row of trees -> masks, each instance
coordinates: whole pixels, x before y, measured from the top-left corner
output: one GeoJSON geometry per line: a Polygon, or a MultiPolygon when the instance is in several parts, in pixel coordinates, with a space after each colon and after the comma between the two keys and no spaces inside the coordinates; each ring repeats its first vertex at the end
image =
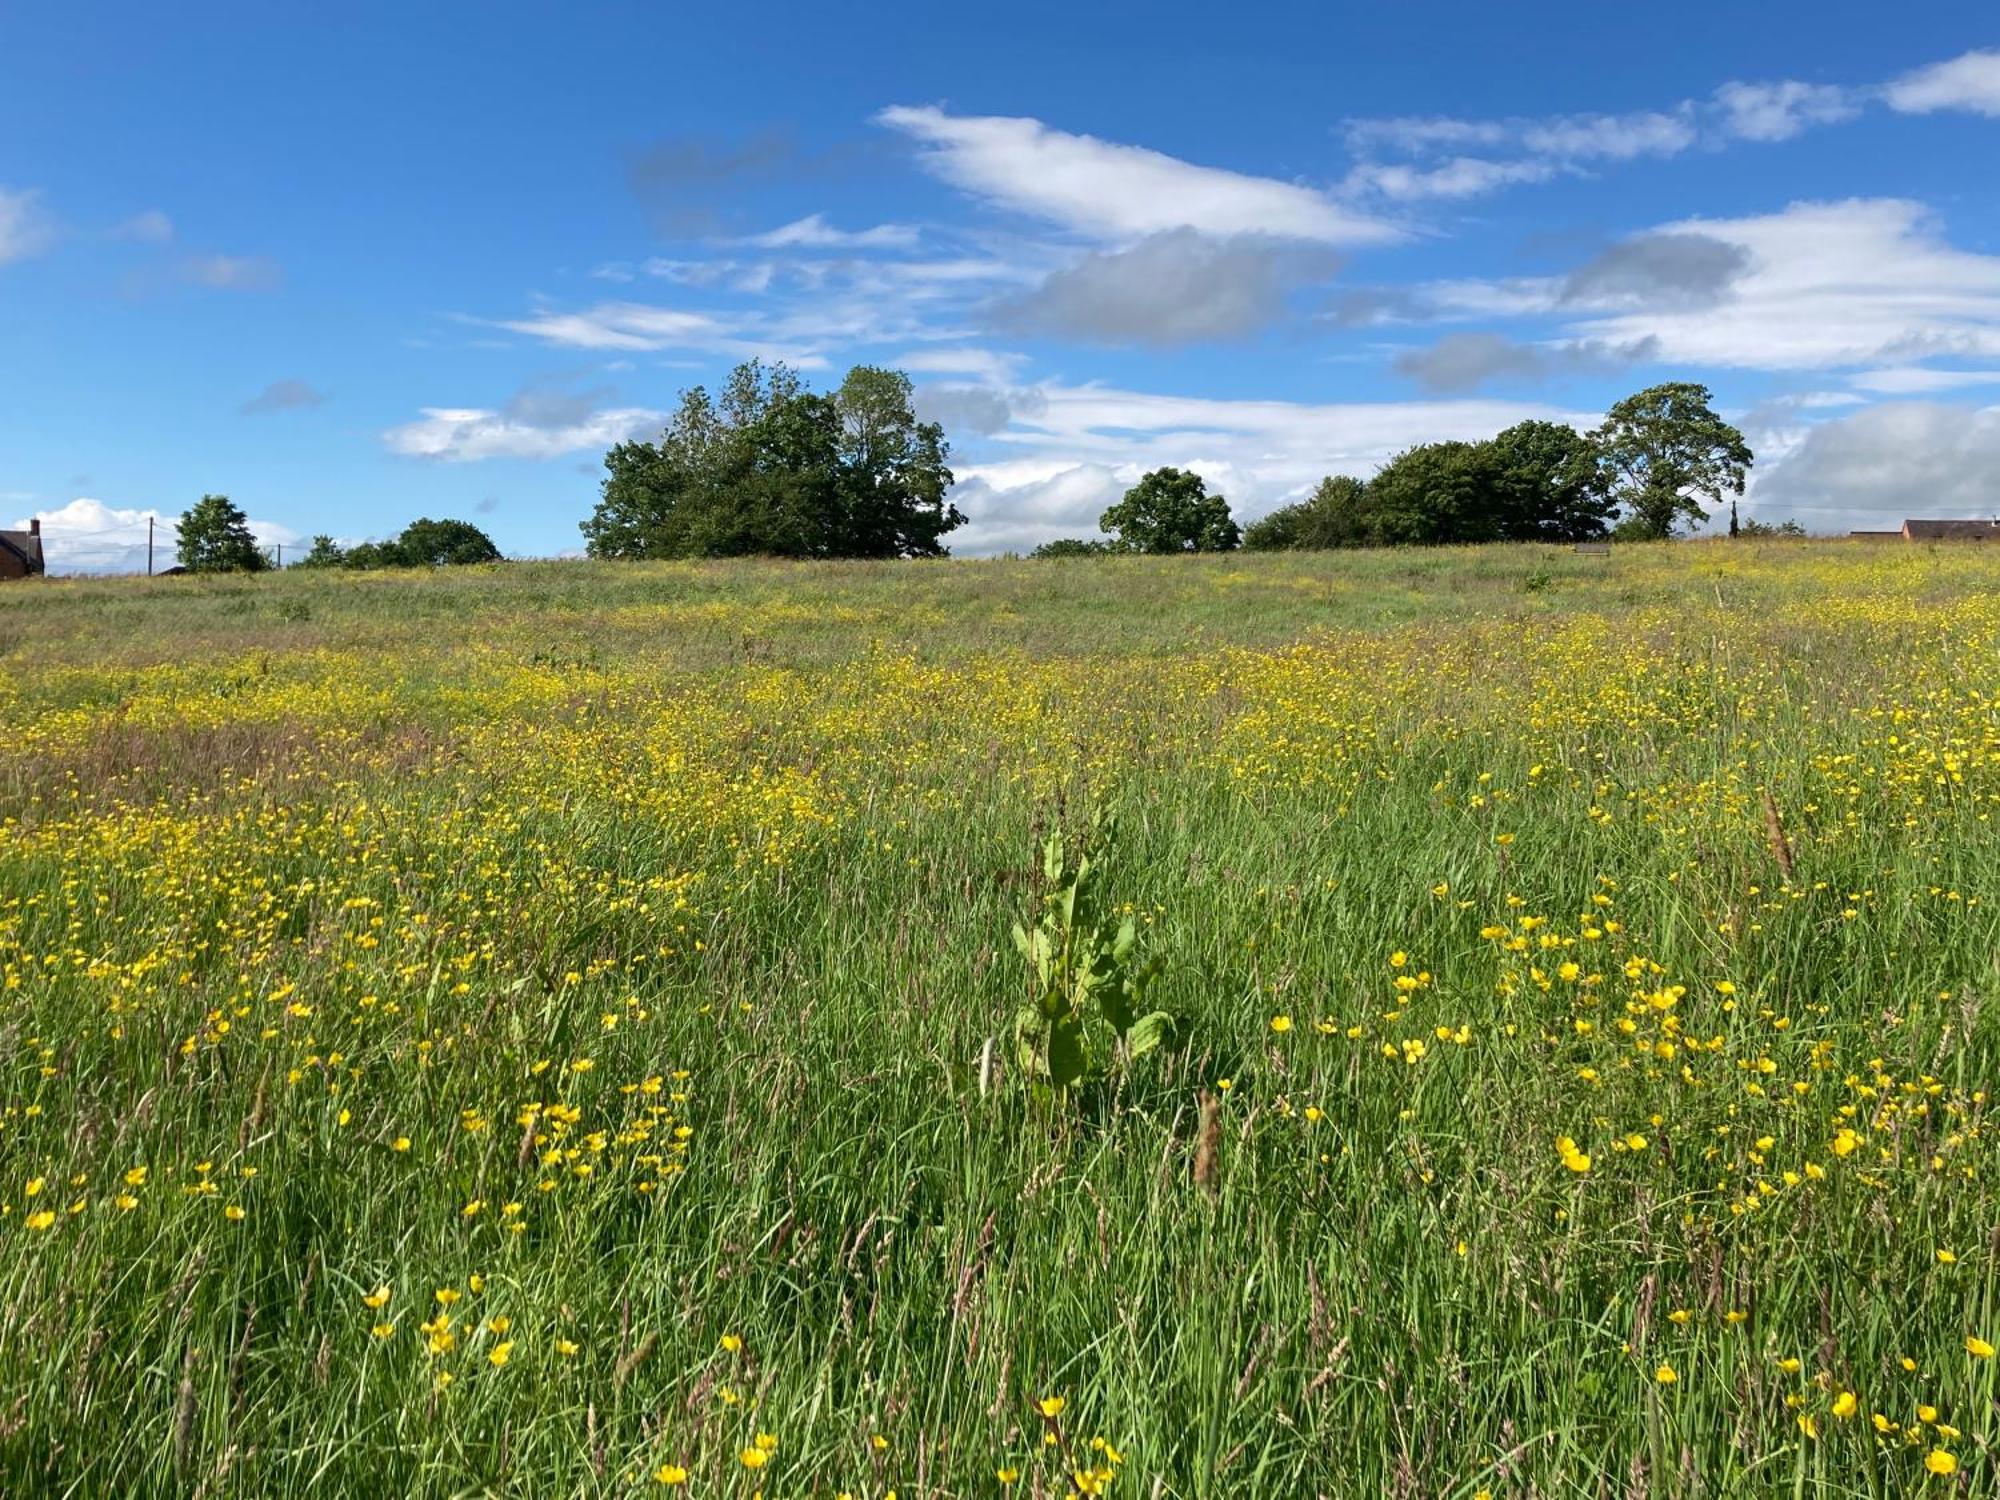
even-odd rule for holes
{"type": "MultiPolygon", "coordinates": [[[[1036,549],[1037,556],[1071,556],[1105,552],[1171,553],[1188,551],[1281,550],[1511,541],[1567,542],[1615,536],[1634,539],[1665,538],[1682,524],[1693,530],[1707,520],[1707,506],[1741,494],[1753,456],[1741,434],[1712,410],[1706,387],[1675,382],[1650,388],[1615,404],[1600,427],[1585,435],[1556,422],[1524,421],[1483,442],[1448,441],[1417,445],[1396,456],[1369,480],[1330,475],[1307,497],[1239,530],[1223,496],[1209,494],[1200,476],[1174,468],[1151,471],[1099,518],[1108,540],[1063,539],[1036,549]]],[[[1731,535],[1740,534],[1732,500],[1731,535]]]]}
{"type": "MultiPolygon", "coordinates": [[[[311,547],[294,567],[368,569],[395,567],[433,567],[501,561],[501,552],[480,528],[460,520],[419,518],[392,539],[341,547],[328,535],[315,536],[311,547]]],[[[273,567],[273,558],[255,539],[243,510],[223,495],[209,494],[183,514],[178,524],[177,562],[189,572],[256,572],[273,567]]]]}
{"type": "Polygon", "coordinates": [[[341,547],[329,535],[319,534],[296,566],[312,568],[340,568],[362,570],[402,567],[428,568],[496,562],[503,559],[498,548],[482,529],[462,520],[418,518],[393,538],[341,547]]]}
{"type": "MultiPolygon", "coordinates": [[[[1605,536],[1658,537],[1705,522],[1708,505],[1742,493],[1753,455],[1739,432],[1713,412],[1704,386],[1673,382],[1618,402],[1588,435],[1549,421],[1525,421],[1485,441],[1423,443],[1398,455],[1369,480],[1331,475],[1306,498],[1242,528],[1198,474],[1168,467],[1150,472],[1099,518],[1106,539],[1064,539],[1036,549],[1039,556],[1329,548],[1507,541],[1575,541],[1605,536]]],[[[735,369],[718,398],[692,387],[657,442],[623,442],[607,452],[600,500],[582,527],[590,556],[611,558],[678,558],[752,555],[801,558],[942,557],[944,536],[966,519],[946,498],[953,480],[942,426],[917,419],[908,375],[876,367],[856,366],[831,393],[813,393],[790,368],[750,361],[735,369]]],[[[485,532],[465,521],[422,518],[389,540],[344,547],[318,535],[299,566],[352,568],[431,567],[498,561],[501,555],[485,532]]],[[[181,518],[179,560],[191,571],[257,570],[270,565],[239,507],[210,494],[181,518]]]]}

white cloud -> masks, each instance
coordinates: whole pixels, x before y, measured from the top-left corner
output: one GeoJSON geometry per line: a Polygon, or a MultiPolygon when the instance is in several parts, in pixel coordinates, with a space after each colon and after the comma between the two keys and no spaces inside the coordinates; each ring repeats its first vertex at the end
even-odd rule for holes
{"type": "Polygon", "coordinates": [[[643,408],[623,408],[557,414],[554,421],[544,419],[550,414],[521,409],[519,398],[508,411],[479,408],[424,408],[421,419],[385,430],[381,438],[391,451],[403,456],[456,463],[502,458],[545,460],[584,450],[598,451],[660,429],[667,414],[643,408]]]}
{"type": "Polygon", "coordinates": [[[998,206],[1042,219],[1082,234],[1115,241],[1183,228],[1221,235],[1255,234],[1338,244],[1380,243],[1400,237],[1394,226],[1346,207],[1308,186],[1193,164],[1152,150],[1055,130],[1032,118],[952,116],[933,106],[885,108],[876,119],[924,145],[922,160],[929,169],[961,189],[998,206]]]}
{"type": "MultiPolygon", "coordinates": [[[[80,497],[58,508],[33,512],[41,522],[47,567],[51,574],[100,573],[144,573],[147,565],[148,519],[154,523],[153,564],[156,572],[175,565],[178,516],[153,509],[114,507],[97,499],[80,497]]],[[[282,545],[288,552],[304,539],[289,526],[252,516],[248,522],[252,535],[264,546],[282,545]]],[[[26,527],[26,516],[8,528],[26,527]]]]}
{"type": "Polygon", "coordinates": [[[1867,365],[1908,366],[1933,358],[2000,358],[2000,258],[1955,249],[1920,203],[1889,199],[1859,199],[1828,203],[1796,203],[1776,213],[1736,219],[1690,219],[1634,236],[1567,277],[1442,281],[1416,289],[1411,302],[1442,319],[1570,316],[1561,333],[1570,340],[1625,347],[1652,339],[1655,359],[1681,365],[1773,370],[1833,369],[1867,365]]]}
{"type": "Polygon", "coordinates": [[[113,228],[113,235],[117,238],[153,244],[164,244],[173,240],[175,232],[174,226],[168,215],[156,208],[136,214],[113,228]]]}
{"type": "Polygon", "coordinates": [[[1506,186],[1545,182],[1563,169],[1556,163],[1532,160],[1499,161],[1460,156],[1434,166],[1421,166],[1404,163],[1362,163],[1350,171],[1344,185],[1351,192],[1371,191],[1401,202],[1432,198],[1451,199],[1482,195],[1506,186]]]}
{"type": "Polygon", "coordinates": [[[53,245],[57,237],[57,223],[41,204],[38,189],[10,189],[0,185],[0,265],[42,254],[53,245]]]}
{"type": "Polygon", "coordinates": [[[1574,335],[1620,343],[1656,337],[1661,358],[1673,362],[1762,369],[1812,369],[1878,362],[1907,363],[1930,357],[2000,357],[2000,259],[1951,248],[1921,205],[1899,199],[1794,204],[1779,213],[1732,220],[1690,220],[1662,227],[1661,234],[1697,235],[1742,248],[1748,262],[1715,305],[1625,313],[1574,324],[1574,335]]]}
{"type": "Polygon", "coordinates": [[[1770,142],[1789,140],[1812,126],[1835,123],[1854,117],[1860,110],[1850,91],[1841,88],[1788,80],[1769,83],[1728,82],[1715,90],[1715,101],[1723,112],[1724,128],[1731,135],[1744,140],[1770,142]]]}
{"type": "Polygon", "coordinates": [[[1750,497],[1754,513],[1774,520],[1792,516],[1813,530],[1894,529],[1907,517],[1991,517],[2000,506],[1991,477],[2000,470],[2000,409],[1911,402],[1878,405],[1807,429],[1782,460],[1754,479],[1750,497]]]}
{"type": "Polygon", "coordinates": [[[522,320],[500,320],[496,325],[559,346],[598,350],[654,351],[672,348],[712,347],[728,338],[725,328],[715,318],[705,314],[624,302],[608,302],[572,314],[544,310],[522,320]]]}
{"type": "Polygon", "coordinates": [[[991,383],[1005,383],[1011,381],[1026,362],[1026,356],[1017,353],[973,347],[946,347],[910,350],[897,355],[890,362],[892,366],[913,373],[963,376],[991,383]]]}
{"type": "Polygon", "coordinates": [[[216,290],[268,291],[277,289],[282,280],[282,270],[276,261],[266,257],[237,257],[217,254],[194,257],[184,262],[180,269],[183,278],[193,284],[216,290]]]}
{"type": "Polygon", "coordinates": [[[1886,86],[1883,94],[1892,109],[1906,113],[1927,113],[1945,110],[1967,111],[2000,119],[2000,50],[1977,50],[1905,74],[1886,86]]]}
{"type": "Polygon", "coordinates": [[[1360,159],[1345,179],[1348,192],[1402,200],[1467,197],[1641,158],[1670,158],[1703,143],[1786,141],[1811,127],[1847,120],[1859,113],[1861,93],[1836,86],[1781,80],[1724,83],[1708,101],[1684,100],[1664,110],[1483,119],[1424,116],[1351,119],[1343,126],[1347,146],[1360,159]]]}
{"type": "Polygon", "coordinates": [[[829,224],[822,213],[815,213],[762,234],[748,237],[742,243],[769,249],[794,248],[829,248],[852,249],[907,248],[918,243],[919,233],[915,226],[887,223],[858,231],[843,231],[829,224]]]}
{"type": "Polygon", "coordinates": [[[1858,389],[1877,394],[1911,396],[1933,394],[1947,390],[2000,383],[2000,370],[1939,369],[1916,366],[1902,366],[1865,371],[1850,377],[1850,383],[1858,389]]]}
{"type": "Polygon", "coordinates": [[[1304,493],[1328,473],[1367,475],[1396,453],[1418,441],[1485,438],[1520,420],[1539,418],[1586,426],[1596,417],[1540,404],[1477,399],[1316,405],[1281,401],[1223,400],[1141,393],[1102,386],[1046,383],[1025,389],[1036,399],[1016,402],[1012,422],[989,442],[1013,458],[961,467],[953,497],[970,523],[950,538],[955,553],[972,554],[1027,548],[1057,536],[1092,534],[1097,513],[1147,470],[1165,465],[1194,469],[1228,498],[1239,521],[1252,519],[1304,493]]]}
{"type": "Polygon", "coordinates": [[[1671,112],[1646,111],[1620,115],[1575,115],[1528,122],[1521,131],[1521,142],[1530,153],[1570,162],[1602,160],[1624,161],[1644,156],[1672,156],[1693,145],[1698,136],[1690,107],[1683,105],[1671,112]]]}

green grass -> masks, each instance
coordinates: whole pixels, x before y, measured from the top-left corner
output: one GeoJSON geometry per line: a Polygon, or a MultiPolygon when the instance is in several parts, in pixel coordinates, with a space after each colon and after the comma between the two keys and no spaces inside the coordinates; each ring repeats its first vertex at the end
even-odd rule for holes
{"type": "Polygon", "coordinates": [[[1079,1468],[1128,1495],[1981,1495],[2000,1485],[1995,1370],[1966,1340],[2000,1341],[2000,1218],[1992,1186],[2000,932],[2000,560],[1969,549],[1768,544],[1621,548],[1608,560],[1531,547],[1304,557],[806,566],[536,564],[449,574],[72,582],[0,590],[0,1489],[49,1494],[658,1495],[667,1464],[708,1495],[1066,1495],[1079,1468]],[[1062,1096],[1031,1086],[1010,1045],[1028,977],[1008,933],[1036,913],[1043,836],[1118,809],[1103,885],[1161,959],[1177,1043],[1062,1096]],[[418,1330],[453,1290],[448,1350],[418,1330]]]}

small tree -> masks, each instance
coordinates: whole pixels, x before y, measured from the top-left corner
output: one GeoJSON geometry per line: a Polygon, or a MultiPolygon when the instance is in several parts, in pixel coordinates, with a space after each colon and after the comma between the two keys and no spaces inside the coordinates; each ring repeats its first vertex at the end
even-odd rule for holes
{"type": "Polygon", "coordinates": [[[269,560],[250,531],[245,513],[223,495],[208,494],[181,516],[178,528],[177,558],[180,565],[192,572],[259,571],[269,567],[269,560]]]}
{"type": "Polygon", "coordinates": [[[291,566],[303,568],[329,568],[341,566],[347,553],[329,535],[319,534],[314,537],[308,551],[291,566]]]}
{"type": "Polygon", "coordinates": [[[1209,495],[1199,474],[1170,467],[1151,471],[1100,516],[1100,528],[1116,537],[1116,550],[1154,554],[1230,551],[1240,545],[1240,533],[1223,495],[1209,495]]]}
{"type": "Polygon", "coordinates": [[[1695,383],[1665,383],[1631,395],[1610,408],[1604,423],[1591,434],[1606,493],[1626,512],[1619,533],[1664,539],[1681,520],[1696,528],[1708,518],[1703,499],[1719,505],[1726,495],[1742,495],[1753,454],[1739,431],[1711,410],[1709,388],[1695,383]]]}
{"type": "Polygon", "coordinates": [[[1094,539],[1058,538],[1039,545],[1030,554],[1031,558],[1046,559],[1102,556],[1111,549],[1105,541],[1094,539]]]}

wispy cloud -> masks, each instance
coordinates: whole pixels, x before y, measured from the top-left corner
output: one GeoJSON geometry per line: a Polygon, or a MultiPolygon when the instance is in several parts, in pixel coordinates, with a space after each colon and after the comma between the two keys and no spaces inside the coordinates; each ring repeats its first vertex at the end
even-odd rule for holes
{"type": "Polygon", "coordinates": [[[1304,185],[1190,163],[1156,151],[1058,130],[1030,117],[954,116],[934,106],[895,106],[879,112],[876,121],[918,142],[925,167],[975,198],[1094,238],[1116,242],[1183,228],[1221,236],[1253,234],[1334,244],[1382,243],[1400,236],[1395,226],[1304,185]]]}
{"type": "Polygon", "coordinates": [[[1975,51],[1907,73],[1888,84],[1883,93],[1891,109],[1906,113],[1929,113],[1939,111],[1966,111],[2000,119],[2000,49],[1975,51]]]}
{"type": "Polygon", "coordinates": [[[744,238],[744,244],[767,249],[809,248],[814,249],[867,249],[908,248],[918,244],[920,233],[916,226],[888,223],[857,231],[842,230],[828,223],[823,213],[815,213],[764,233],[744,238]]]}
{"type": "Polygon", "coordinates": [[[402,456],[457,463],[503,458],[542,460],[586,450],[603,450],[661,426],[665,414],[633,407],[595,413],[583,422],[561,427],[542,427],[510,418],[500,411],[477,408],[423,408],[421,419],[389,429],[382,438],[391,451],[402,456]]]}
{"type": "Polygon", "coordinates": [[[153,208],[134,215],[115,226],[112,233],[115,238],[151,244],[166,244],[174,239],[175,229],[171,218],[162,211],[153,208]]]}
{"type": "Polygon", "coordinates": [[[1700,145],[1719,146],[1738,141],[1775,142],[1788,140],[1811,128],[1848,120],[1859,114],[1867,91],[1794,80],[1725,82],[1707,99],[1680,101],[1666,108],[1607,114],[1570,114],[1479,119],[1427,116],[1352,119],[1344,124],[1345,143],[1358,160],[1345,181],[1349,194],[1402,200],[1464,198],[1646,158],[1672,158],[1700,145]]]}
{"type": "Polygon", "coordinates": [[[274,259],[258,256],[242,257],[217,254],[190,257],[179,266],[180,277],[191,284],[214,290],[263,292],[276,290],[282,283],[282,269],[274,259]]]}
{"type": "Polygon", "coordinates": [[[35,189],[11,189],[0,185],[0,265],[33,257],[44,253],[54,245],[58,236],[57,222],[42,204],[40,192],[35,189]]]}

